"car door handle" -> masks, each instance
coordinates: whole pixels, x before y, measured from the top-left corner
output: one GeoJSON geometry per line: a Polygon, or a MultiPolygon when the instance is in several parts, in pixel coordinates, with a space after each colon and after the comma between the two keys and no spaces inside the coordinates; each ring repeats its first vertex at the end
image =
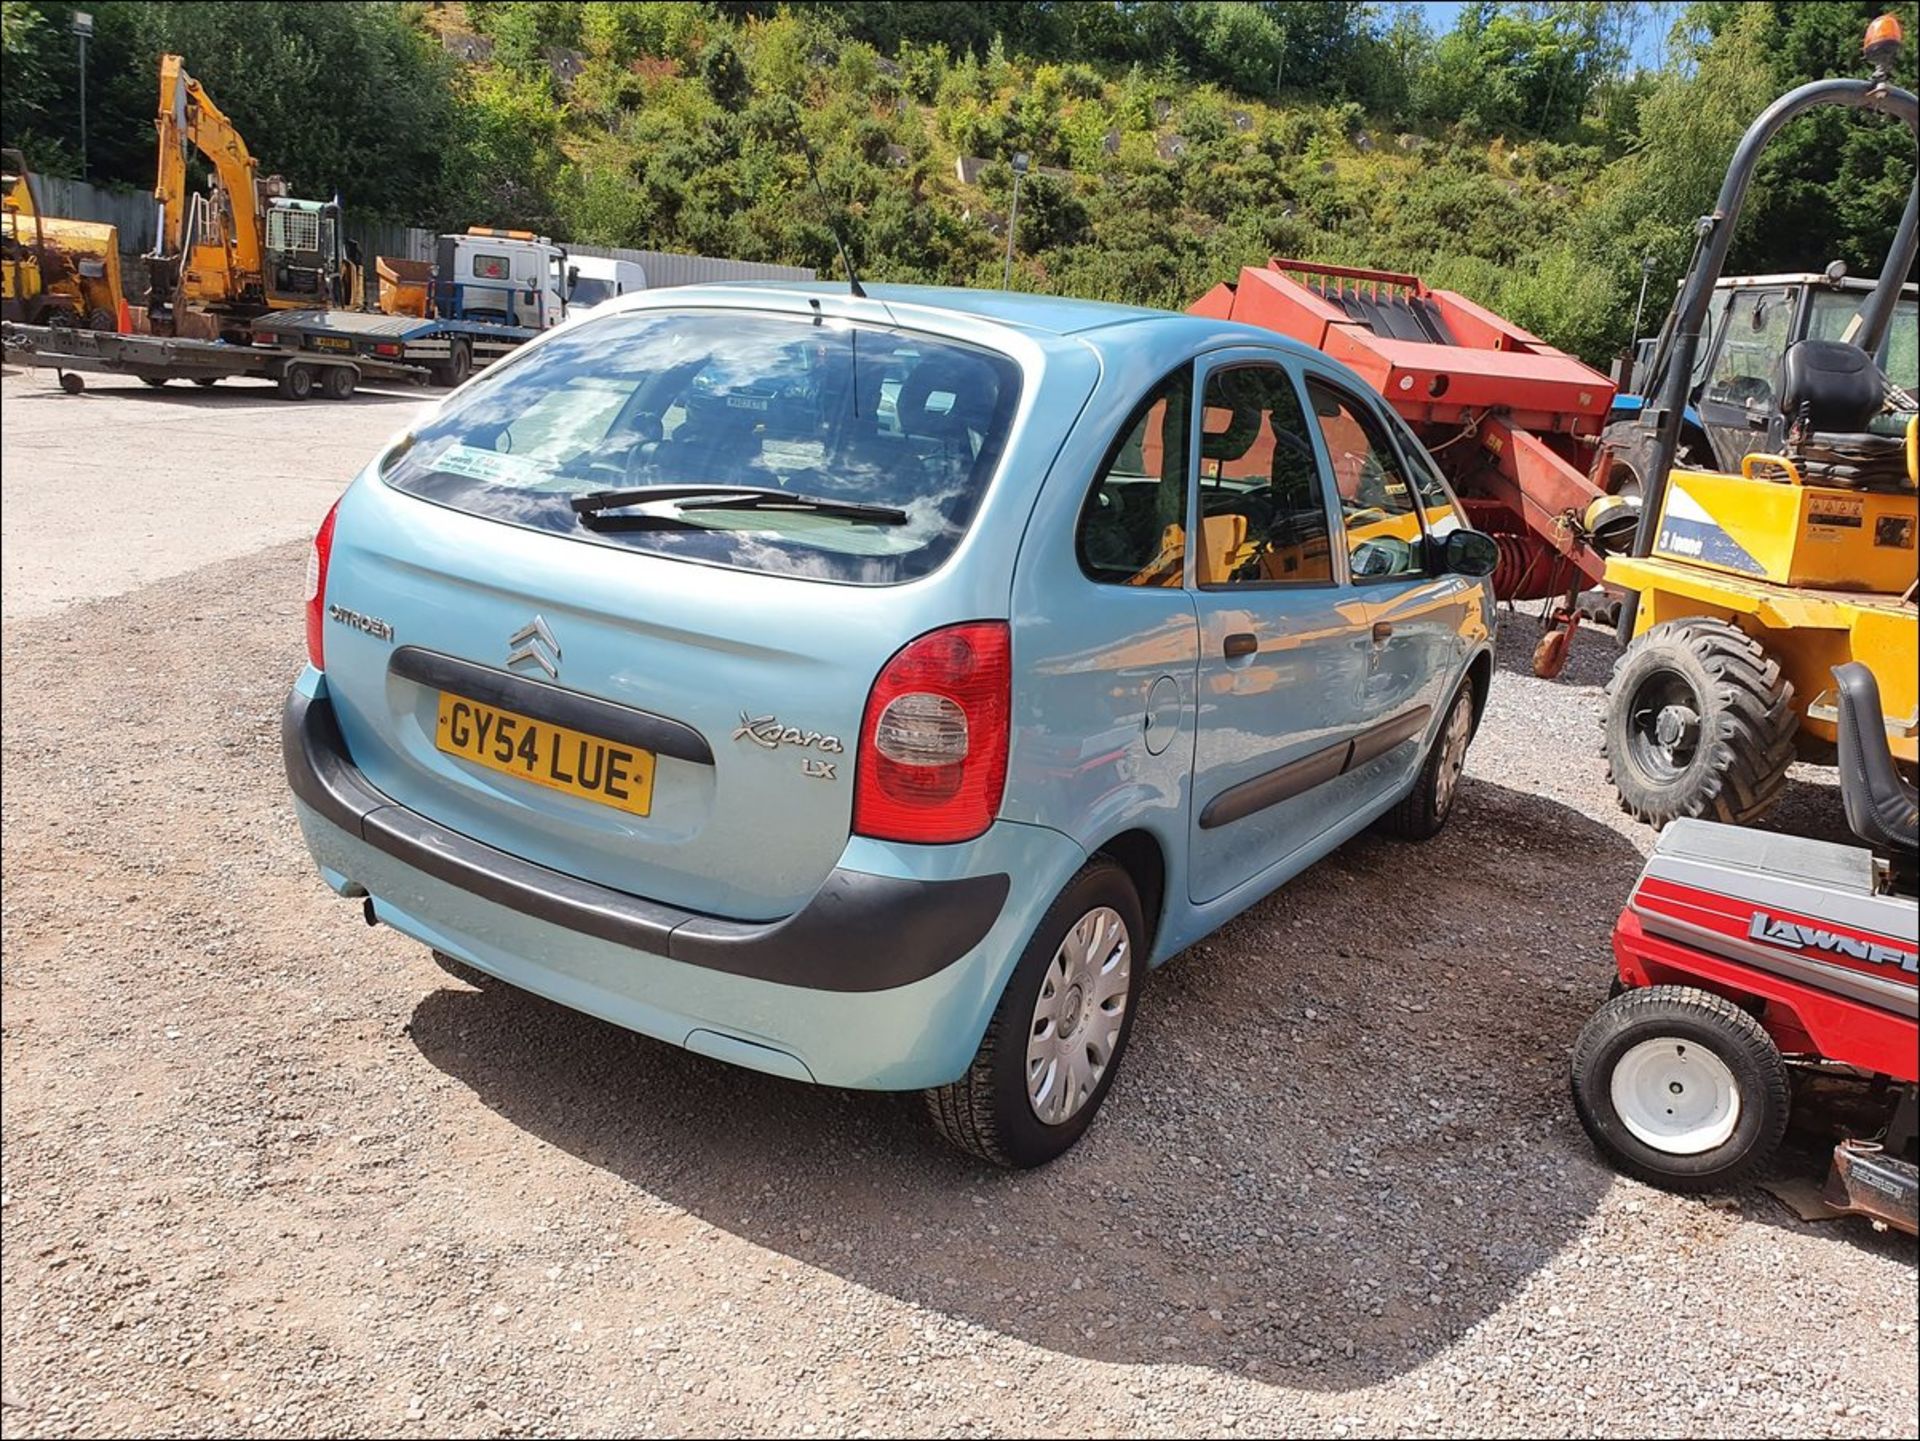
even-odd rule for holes
{"type": "Polygon", "coordinates": [[[1372,638],[1375,644],[1382,644],[1394,634],[1394,628],[1391,622],[1383,620],[1374,622],[1371,629],[1372,638]]]}
{"type": "Polygon", "coordinates": [[[1223,647],[1224,656],[1230,660],[1242,658],[1256,653],[1260,647],[1257,638],[1253,633],[1242,632],[1229,634],[1224,638],[1223,647]]]}

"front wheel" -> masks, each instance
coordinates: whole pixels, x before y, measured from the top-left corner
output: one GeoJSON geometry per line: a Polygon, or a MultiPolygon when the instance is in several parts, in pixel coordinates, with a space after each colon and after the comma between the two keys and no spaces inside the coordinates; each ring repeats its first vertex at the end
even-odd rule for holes
{"type": "Polygon", "coordinates": [[[1146,961],[1142,913],[1137,893],[1121,866],[1099,857],[1077,874],[1045,914],[1015,968],[969,1070],[957,1082],[925,1092],[935,1127],[955,1146],[993,1164],[1011,1168],[1035,1168],[1064,1154],[1087,1129],[1110,1087],[1127,1044],[1146,961]]]}
{"type": "Polygon", "coordinates": [[[1463,681],[1431,746],[1411,793],[1381,819],[1380,827],[1388,833],[1406,840],[1422,841],[1432,838],[1444,827],[1453,807],[1475,723],[1471,684],[1463,681]]]}
{"type": "Polygon", "coordinates": [[[1796,725],[1792,687],[1758,642],[1727,620],[1693,617],[1655,626],[1636,638],[1621,656],[1606,689],[1602,751],[1622,808],[1639,820],[1659,827],[1676,818],[1706,818],[1729,824],[1747,824],[1759,818],[1778,798],[1793,760],[1796,725]]]}
{"type": "Polygon", "coordinates": [[[1571,1083],[1576,1111],[1592,1142],[1622,1173],[1668,1190],[1695,1192],[1729,1186],[1765,1163],[1777,1149],[1787,1125],[1790,1085],[1785,1062],[1771,1037],[1754,1017],[1724,997],[1689,987],[1657,986],[1624,992],[1597,1011],[1580,1034],[1572,1060],[1571,1083]]]}

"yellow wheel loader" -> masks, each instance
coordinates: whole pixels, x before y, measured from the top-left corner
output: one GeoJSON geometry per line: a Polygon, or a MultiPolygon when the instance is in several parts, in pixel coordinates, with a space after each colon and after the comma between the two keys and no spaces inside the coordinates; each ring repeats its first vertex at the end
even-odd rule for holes
{"type": "Polygon", "coordinates": [[[1903,282],[1914,266],[1920,184],[1911,191],[1877,282],[1833,340],[1790,325],[1762,303],[1722,305],[1707,349],[1701,336],[1760,153],[1786,122],[1817,107],[1836,106],[1888,114],[1920,133],[1920,102],[1889,79],[1901,36],[1893,16],[1882,16],[1867,31],[1873,78],[1815,81],[1781,97],[1754,122],[1735,151],[1713,213],[1699,221],[1695,255],[1653,365],[1645,406],[1625,440],[1639,459],[1643,490],[1633,546],[1607,561],[1605,582],[1623,594],[1618,627],[1625,648],[1607,688],[1602,748],[1623,809],[1654,826],[1682,816],[1748,824],[1774,805],[1795,758],[1831,763],[1839,733],[1833,667],[1862,661],[1877,680],[1884,726],[1895,761],[1912,775],[1919,736],[1920,609],[1916,608],[1916,530],[1920,528],[1919,404],[1875,359],[1913,352],[1913,336],[1890,337],[1894,324],[1914,325],[1912,307],[1899,307],[1903,282]],[[1713,455],[1677,465],[1693,382],[1710,360],[1733,355],[1740,382],[1716,397],[1713,455]],[[1803,334],[1765,356],[1767,336],[1803,334]]]}
{"type": "Polygon", "coordinates": [[[0,317],[13,322],[111,331],[117,328],[123,295],[117,229],[111,225],[43,215],[34,179],[19,150],[0,151],[0,317]]]}

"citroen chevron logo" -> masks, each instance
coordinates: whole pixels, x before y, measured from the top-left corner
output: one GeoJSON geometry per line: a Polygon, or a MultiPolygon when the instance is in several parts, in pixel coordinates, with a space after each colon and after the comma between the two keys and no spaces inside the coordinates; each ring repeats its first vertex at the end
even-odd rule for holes
{"type": "Polygon", "coordinates": [[[508,641],[509,651],[506,662],[510,668],[524,661],[531,661],[545,671],[551,679],[558,680],[558,663],[562,657],[562,649],[542,616],[536,614],[530,621],[511,636],[508,641]]]}

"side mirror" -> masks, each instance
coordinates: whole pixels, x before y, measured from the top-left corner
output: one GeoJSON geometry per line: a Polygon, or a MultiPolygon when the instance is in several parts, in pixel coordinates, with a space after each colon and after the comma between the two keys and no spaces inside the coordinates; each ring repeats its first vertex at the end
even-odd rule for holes
{"type": "Polygon", "coordinates": [[[1441,542],[1441,567],[1442,572],[1481,578],[1492,574],[1497,567],[1500,557],[1498,546],[1491,536],[1483,532],[1462,528],[1448,533],[1441,542]]]}
{"type": "Polygon", "coordinates": [[[566,293],[570,297],[577,285],[580,275],[577,265],[569,265],[565,273],[566,283],[566,293]]]}

